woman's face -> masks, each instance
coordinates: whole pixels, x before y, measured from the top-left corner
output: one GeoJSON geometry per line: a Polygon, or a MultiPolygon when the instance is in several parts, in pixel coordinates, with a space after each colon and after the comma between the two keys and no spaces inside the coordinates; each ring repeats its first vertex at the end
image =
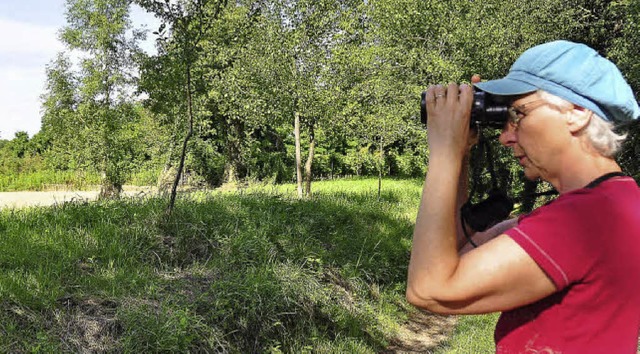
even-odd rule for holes
{"type": "Polygon", "coordinates": [[[518,124],[507,123],[500,136],[499,140],[501,144],[512,149],[515,158],[524,169],[524,173],[527,179],[534,180],[540,178],[548,181],[562,170],[561,152],[568,145],[571,134],[568,130],[564,113],[545,103],[537,92],[518,99],[511,104],[518,111],[519,119],[518,124]]]}

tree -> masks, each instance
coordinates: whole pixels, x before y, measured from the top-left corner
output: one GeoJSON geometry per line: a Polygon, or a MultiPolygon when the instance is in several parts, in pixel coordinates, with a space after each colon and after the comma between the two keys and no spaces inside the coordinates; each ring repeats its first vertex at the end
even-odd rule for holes
{"type": "Polygon", "coordinates": [[[72,65],[70,61],[63,53],[59,53],[56,58],[46,67],[47,82],[45,92],[42,96],[43,106],[43,112],[41,133],[53,142],[46,153],[49,165],[55,169],[63,170],[79,168],[86,157],[84,156],[85,150],[78,148],[83,145],[81,139],[84,128],[83,120],[76,118],[76,111],[79,100],[78,94],[79,90],[77,79],[72,71],[72,65]]]}
{"type": "Polygon", "coordinates": [[[187,120],[187,131],[184,136],[176,174],[171,190],[170,201],[166,212],[170,214],[174,206],[177,193],[177,188],[183,173],[189,141],[194,133],[194,126],[196,118],[194,112],[193,79],[194,68],[202,53],[202,42],[210,26],[210,21],[215,21],[222,13],[227,4],[225,0],[217,1],[200,0],[171,2],[166,1],[140,0],[139,4],[144,8],[151,11],[164,22],[156,33],[158,37],[158,43],[164,48],[160,48],[169,56],[168,62],[180,68],[176,71],[171,71],[168,80],[177,86],[171,87],[175,90],[183,90],[187,120]]]}
{"type": "Polygon", "coordinates": [[[260,3],[251,1],[239,1],[227,7],[223,15],[216,20],[211,20],[211,30],[203,41],[202,74],[206,84],[206,105],[209,116],[204,118],[200,127],[203,140],[214,146],[217,156],[219,183],[227,183],[234,185],[253,174],[252,178],[261,178],[261,168],[253,163],[255,156],[261,154],[264,148],[270,151],[268,139],[261,143],[260,138],[263,134],[273,135],[266,108],[258,87],[262,85],[261,79],[252,75],[261,70],[260,58],[265,54],[259,50],[263,19],[260,3]]]}
{"type": "Polygon", "coordinates": [[[138,51],[136,42],[143,37],[137,30],[130,33],[131,25],[129,18],[129,0],[67,0],[66,4],[68,25],[62,30],[61,39],[69,49],[80,51],[86,55],[81,60],[81,71],[72,76],[68,60],[61,56],[51,65],[48,74],[48,91],[45,95],[45,118],[43,124],[45,130],[49,131],[55,151],[61,151],[64,145],[83,168],[94,166],[103,176],[100,197],[118,196],[126,179],[135,165],[131,145],[136,142],[126,132],[137,119],[131,95],[134,67],[133,55],[138,51]],[[69,134],[76,134],[75,138],[65,141],[69,134]]]}
{"type": "MultiPolygon", "coordinates": [[[[488,79],[503,76],[522,51],[536,44],[557,38],[568,38],[593,44],[616,60],[634,86],[634,70],[637,8],[632,1],[581,0],[570,4],[559,0],[531,0],[470,2],[461,0],[441,1],[374,0],[370,1],[242,0],[231,2],[220,0],[132,0],[164,21],[157,32],[159,55],[144,57],[138,91],[149,94],[144,103],[161,132],[155,143],[164,145],[160,154],[171,177],[172,206],[178,183],[188,171],[213,186],[247,180],[297,181],[299,195],[310,194],[312,181],[317,175],[377,174],[380,181],[385,173],[415,176],[424,173],[428,158],[424,130],[418,119],[420,92],[430,84],[466,81],[476,72],[488,79]]],[[[135,134],[125,134],[122,129],[139,131],[143,109],[123,104],[134,68],[122,71],[108,69],[112,63],[135,51],[113,32],[104,22],[118,24],[118,8],[127,1],[70,1],[70,18],[75,17],[64,38],[89,55],[81,71],[75,71],[63,55],[50,64],[43,127],[51,144],[47,153],[48,161],[59,169],[96,168],[106,174],[130,170],[133,161],[161,160],[143,143],[136,147],[135,134]],[[89,47],[90,38],[95,38],[95,47],[89,47]],[[104,151],[121,151],[109,156],[104,151]]],[[[534,187],[523,185],[508,154],[496,146],[494,152],[497,180],[510,187],[516,195],[534,187]]],[[[491,180],[486,171],[478,177],[479,193],[491,187],[491,180]]],[[[486,166],[488,161],[478,161],[479,166],[486,166]]]]}
{"type": "Polygon", "coordinates": [[[370,7],[361,7],[356,9],[356,16],[352,16],[346,32],[349,39],[341,44],[336,56],[338,64],[336,68],[340,71],[340,81],[336,83],[341,87],[349,103],[342,112],[343,118],[351,128],[352,134],[358,138],[359,145],[376,149],[376,168],[378,176],[378,196],[380,197],[382,185],[382,178],[386,171],[388,148],[407,135],[409,131],[419,129],[417,115],[416,97],[420,94],[415,84],[406,84],[411,81],[393,53],[394,48],[385,42],[386,35],[379,23],[373,22],[376,18],[374,9],[370,7]]]}
{"type": "Polygon", "coordinates": [[[264,20],[256,25],[263,27],[258,42],[254,42],[255,48],[259,48],[259,55],[252,61],[246,60],[253,65],[252,72],[256,73],[252,81],[258,83],[257,89],[273,117],[280,123],[288,122],[293,129],[295,152],[295,166],[298,195],[310,194],[313,175],[313,162],[317,145],[318,131],[331,124],[332,117],[336,111],[334,105],[337,100],[337,93],[330,84],[332,72],[329,63],[333,49],[339,41],[341,19],[346,9],[350,9],[350,2],[339,3],[334,1],[281,0],[263,8],[264,20]],[[303,183],[302,140],[304,136],[308,139],[305,169],[306,185],[303,192],[303,183]]]}
{"type": "MultiPolygon", "coordinates": [[[[375,33],[376,42],[381,48],[381,57],[393,67],[393,77],[400,87],[404,86],[407,93],[413,91],[416,113],[419,93],[431,84],[446,84],[450,82],[468,82],[473,74],[480,74],[487,79],[503,77],[517,57],[525,50],[533,46],[550,40],[573,37],[577,33],[589,33],[582,19],[591,14],[586,8],[558,0],[520,0],[508,2],[492,0],[478,2],[457,0],[444,2],[440,1],[374,0],[368,13],[373,25],[371,31],[375,33]]],[[[481,179],[473,182],[478,184],[477,192],[481,194],[494,187],[491,178],[501,181],[501,186],[518,191],[522,190],[522,181],[513,178],[512,170],[517,169],[513,160],[508,158],[504,149],[494,147],[493,161],[487,161],[485,155],[476,165],[481,167],[496,163],[496,175],[490,177],[483,174],[481,179]]]]}
{"type": "Polygon", "coordinates": [[[14,139],[11,141],[11,145],[13,152],[17,158],[24,158],[26,153],[28,153],[30,149],[29,138],[28,133],[24,131],[19,131],[15,133],[14,139]]]}

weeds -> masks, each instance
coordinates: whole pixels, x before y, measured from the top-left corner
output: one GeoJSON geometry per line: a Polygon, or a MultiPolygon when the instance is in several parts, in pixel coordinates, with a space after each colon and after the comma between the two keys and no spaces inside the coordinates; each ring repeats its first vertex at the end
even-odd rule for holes
{"type": "Polygon", "coordinates": [[[250,188],[238,193],[199,192],[180,199],[172,217],[164,218],[165,200],[158,198],[77,204],[0,212],[0,295],[7,303],[0,312],[0,350],[21,352],[42,351],[68,352],[89,351],[132,352],[301,353],[376,353],[392,344],[407,316],[404,288],[410,241],[420,186],[409,181],[384,181],[382,198],[378,201],[376,180],[317,182],[313,198],[298,200],[289,186],[250,188]]]}
{"type": "Polygon", "coordinates": [[[81,190],[89,188],[100,183],[100,179],[98,175],[94,173],[80,173],[73,171],[64,171],[42,170],[41,171],[27,172],[16,174],[6,174],[0,175],[0,192],[17,191],[24,191],[28,190],[32,191],[55,190],[61,189],[66,190],[72,189],[77,190],[81,190]]]}

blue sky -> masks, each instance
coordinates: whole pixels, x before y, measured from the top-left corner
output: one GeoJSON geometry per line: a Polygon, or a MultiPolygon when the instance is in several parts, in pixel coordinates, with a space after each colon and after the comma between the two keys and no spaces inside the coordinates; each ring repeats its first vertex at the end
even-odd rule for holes
{"type": "MultiPolygon", "coordinates": [[[[65,0],[0,0],[0,139],[12,139],[17,131],[27,131],[31,137],[39,131],[41,123],[41,104],[40,97],[44,91],[46,78],[45,67],[59,52],[66,49],[57,39],[59,30],[65,25],[65,0]]],[[[158,25],[157,19],[138,8],[133,8],[132,20],[136,28],[144,26],[153,31],[158,25]]],[[[152,48],[152,41],[150,40],[143,47],[152,48]]]]}

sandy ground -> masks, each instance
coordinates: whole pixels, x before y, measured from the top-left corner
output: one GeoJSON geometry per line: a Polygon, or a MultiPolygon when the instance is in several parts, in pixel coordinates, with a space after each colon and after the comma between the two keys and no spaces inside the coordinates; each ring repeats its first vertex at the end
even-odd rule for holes
{"type": "MultiPolygon", "coordinates": [[[[89,201],[97,199],[99,191],[56,191],[34,192],[0,192],[0,208],[20,208],[32,206],[48,206],[73,201],[78,202],[89,201]]],[[[125,188],[122,195],[128,197],[139,196],[154,192],[151,188],[141,188],[125,188]]]]}

